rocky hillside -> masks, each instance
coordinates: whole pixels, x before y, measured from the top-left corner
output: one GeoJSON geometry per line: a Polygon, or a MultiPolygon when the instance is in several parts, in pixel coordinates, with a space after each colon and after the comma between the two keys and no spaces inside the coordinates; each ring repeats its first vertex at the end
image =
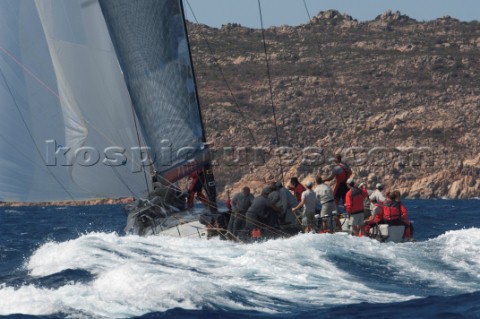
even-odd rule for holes
{"type": "Polygon", "coordinates": [[[267,180],[280,179],[282,166],[286,180],[293,176],[310,179],[319,172],[326,176],[331,168],[330,158],[337,152],[341,152],[354,169],[357,179],[374,182],[382,181],[390,188],[400,189],[405,196],[429,198],[436,197],[463,198],[479,196],[480,192],[480,66],[480,22],[464,22],[448,17],[426,22],[420,22],[399,13],[385,12],[372,21],[360,22],[347,15],[333,10],[319,13],[306,25],[274,27],[265,30],[270,76],[269,82],[261,30],[242,27],[237,24],[228,24],[219,29],[189,23],[190,39],[208,138],[216,152],[216,177],[222,190],[248,184],[259,190],[267,180]],[[275,127],[272,103],[277,123],[275,127]]]}

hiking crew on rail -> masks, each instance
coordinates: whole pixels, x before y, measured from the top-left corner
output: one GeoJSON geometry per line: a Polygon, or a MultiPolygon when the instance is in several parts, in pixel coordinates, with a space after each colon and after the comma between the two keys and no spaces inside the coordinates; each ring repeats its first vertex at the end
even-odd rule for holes
{"type": "MultiPolygon", "coordinates": [[[[351,176],[352,172],[348,165],[342,159],[338,153],[335,157],[335,166],[330,175],[324,179],[319,175],[315,178],[317,186],[313,189],[314,184],[310,180],[304,187],[297,177],[292,177],[286,189],[281,182],[271,182],[262,189],[260,196],[255,197],[247,186],[243,187],[241,192],[235,194],[231,200],[231,208],[228,223],[215,228],[226,228],[226,237],[235,240],[243,240],[280,237],[301,232],[334,232],[343,230],[343,225],[340,221],[338,208],[342,202],[345,210],[343,223],[348,222],[352,229],[352,235],[359,237],[371,234],[371,229],[381,224],[387,224],[391,226],[405,226],[403,240],[412,240],[413,228],[409,220],[407,211],[401,200],[401,194],[397,191],[391,191],[384,195],[384,184],[376,183],[376,190],[368,191],[365,183],[357,184],[351,176]],[[325,182],[335,178],[335,186],[333,191],[325,182]]],[[[192,182],[189,188],[188,206],[191,207],[193,197],[197,195],[203,203],[204,197],[199,188],[199,178],[192,173],[192,182]]]]}

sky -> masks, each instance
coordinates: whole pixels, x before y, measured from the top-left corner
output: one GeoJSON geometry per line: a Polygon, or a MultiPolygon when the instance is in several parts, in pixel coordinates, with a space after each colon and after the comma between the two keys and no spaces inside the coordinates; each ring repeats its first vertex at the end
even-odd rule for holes
{"type": "MultiPolygon", "coordinates": [[[[420,21],[431,20],[448,15],[463,21],[480,20],[480,0],[305,0],[310,15],[315,16],[318,12],[330,9],[335,9],[342,13],[346,13],[361,21],[370,20],[389,9],[394,12],[398,10],[407,15],[420,21]]],[[[199,22],[214,27],[219,27],[223,24],[230,23],[239,23],[245,26],[255,28],[261,27],[258,8],[258,0],[184,0],[187,19],[195,22],[190,6],[199,22]]],[[[262,12],[265,27],[284,25],[297,25],[306,23],[308,19],[303,0],[261,0],[262,12]]]]}

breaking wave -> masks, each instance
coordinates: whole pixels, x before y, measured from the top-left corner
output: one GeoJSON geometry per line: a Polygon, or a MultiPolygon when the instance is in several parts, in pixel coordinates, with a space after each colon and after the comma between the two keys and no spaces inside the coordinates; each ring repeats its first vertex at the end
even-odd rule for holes
{"type": "Polygon", "coordinates": [[[23,266],[29,280],[18,283],[5,283],[0,286],[0,316],[20,313],[40,316],[62,314],[72,317],[109,317],[124,318],[158,312],[171,311],[176,308],[195,310],[248,311],[277,315],[290,313],[300,308],[306,311],[334,306],[364,303],[380,304],[406,301],[429,296],[451,296],[480,290],[480,228],[471,228],[447,232],[427,241],[401,244],[385,243],[343,235],[301,235],[290,238],[250,244],[241,244],[215,239],[209,241],[163,237],[120,236],[115,233],[89,233],[65,242],[48,242],[40,246],[25,262],[23,266]]]}

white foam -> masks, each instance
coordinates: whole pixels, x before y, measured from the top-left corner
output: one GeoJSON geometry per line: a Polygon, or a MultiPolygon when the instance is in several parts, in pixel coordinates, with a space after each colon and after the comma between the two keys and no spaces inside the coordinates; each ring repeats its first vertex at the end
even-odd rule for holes
{"type": "Polygon", "coordinates": [[[4,210],[4,213],[9,214],[22,214],[25,212],[21,211],[12,209],[8,209],[4,210]]]}
{"type": "Polygon", "coordinates": [[[476,228],[471,228],[458,231],[449,231],[435,240],[440,244],[438,245],[442,247],[440,255],[442,261],[450,266],[474,276],[480,281],[480,234],[480,229],[476,228]]]}
{"type": "Polygon", "coordinates": [[[394,274],[401,280],[426,281],[434,289],[443,285],[443,289],[474,291],[480,289],[480,282],[459,280],[455,271],[447,272],[433,266],[439,257],[463,276],[466,271],[478,273],[480,269],[478,258],[480,243],[480,229],[471,229],[447,233],[429,242],[406,244],[384,244],[365,238],[329,235],[302,235],[287,239],[247,245],[217,240],[208,241],[162,237],[119,236],[113,233],[90,233],[73,240],[59,243],[49,242],[38,248],[25,265],[31,276],[43,277],[69,269],[82,269],[94,274],[95,278],[87,283],[69,283],[53,290],[26,284],[16,289],[4,285],[0,287],[0,315],[19,313],[35,315],[47,315],[61,312],[87,315],[93,317],[130,317],[156,311],[165,311],[172,308],[197,309],[204,307],[238,310],[254,310],[271,313],[283,313],[293,303],[297,307],[317,307],[364,302],[373,302],[377,303],[407,300],[420,296],[384,292],[368,287],[368,273],[360,281],[356,272],[339,269],[332,254],[348,258],[355,252],[357,258],[365,257],[396,270],[394,274]]]}

